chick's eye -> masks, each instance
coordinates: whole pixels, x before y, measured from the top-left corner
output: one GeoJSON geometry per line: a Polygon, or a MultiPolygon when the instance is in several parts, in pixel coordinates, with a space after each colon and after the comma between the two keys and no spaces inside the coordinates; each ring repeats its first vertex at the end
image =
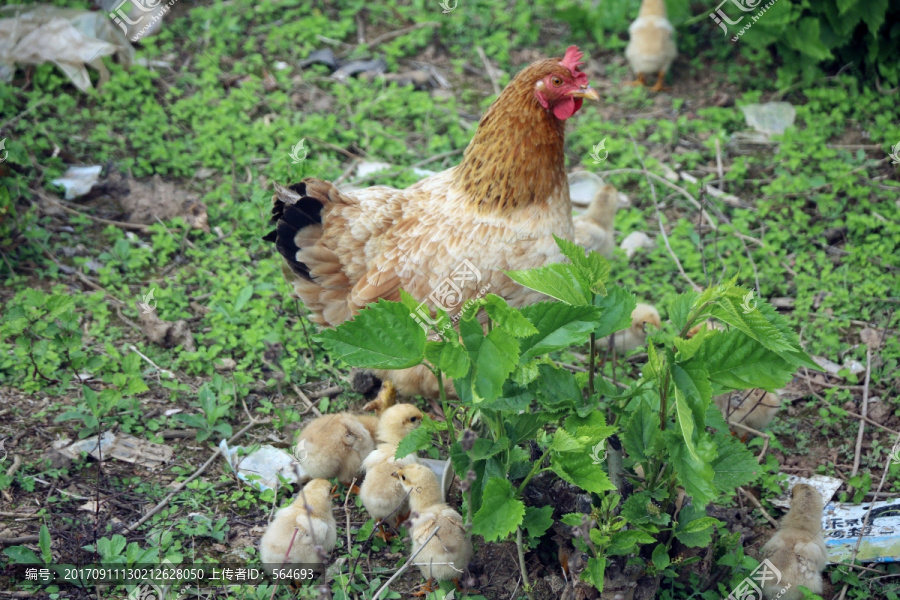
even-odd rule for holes
{"type": "Polygon", "coordinates": [[[401,474],[401,478],[404,482],[406,479],[406,477],[402,475],[401,474]]]}
{"type": "Polygon", "coordinates": [[[418,421],[418,417],[412,417],[411,416],[410,421],[414,423],[418,421]]]}
{"type": "Polygon", "coordinates": [[[560,77],[555,76],[551,78],[551,82],[554,86],[559,87],[562,83],[562,81],[560,77]]]}

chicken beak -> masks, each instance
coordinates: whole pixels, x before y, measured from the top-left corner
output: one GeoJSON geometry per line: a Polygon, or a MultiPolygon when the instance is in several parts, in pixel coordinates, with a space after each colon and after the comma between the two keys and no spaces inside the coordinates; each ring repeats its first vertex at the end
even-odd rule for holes
{"type": "Polygon", "coordinates": [[[581,98],[599,101],[600,97],[599,93],[588,85],[585,85],[576,90],[570,93],[571,96],[577,98],[581,98]]]}
{"type": "Polygon", "coordinates": [[[399,473],[396,471],[395,471],[391,473],[391,476],[395,478],[399,479],[399,473]]]}

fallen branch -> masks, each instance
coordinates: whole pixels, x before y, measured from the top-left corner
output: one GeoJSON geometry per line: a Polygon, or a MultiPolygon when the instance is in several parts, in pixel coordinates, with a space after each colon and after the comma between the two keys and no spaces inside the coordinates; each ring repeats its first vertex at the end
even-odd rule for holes
{"type": "MultiPolygon", "coordinates": [[[[178,493],[184,489],[186,485],[203,474],[206,470],[221,453],[221,449],[217,446],[211,457],[187,479],[177,484],[174,490],[170,493],[145,515],[137,521],[126,528],[122,533],[125,534],[130,533],[143,524],[166,506],[178,493]]],[[[228,440],[228,445],[232,445],[235,441],[254,426],[270,422],[270,419],[264,419],[258,421],[254,420],[239,431],[228,440]]]]}
{"type": "Polygon", "coordinates": [[[859,422],[858,432],[855,447],[855,452],[853,466],[851,472],[851,477],[856,475],[860,466],[862,442],[863,440],[868,409],[869,389],[871,369],[871,349],[867,347],[866,356],[866,367],[864,384],[863,389],[863,397],[861,411],[861,418],[859,422]]]}
{"type": "Polygon", "coordinates": [[[751,494],[745,490],[741,487],[738,487],[738,491],[746,498],[757,508],[759,509],[761,513],[772,525],[777,527],[778,523],[765,509],[757,499],[751,494]]]}
{"type": "Polygon", "coordinates": [[[412,565],[414,560],[418,555],[428,544],[434,536],[438,533],[440,526],[437,526],[428,537],[425,541],[410,557],[378,590],[373,597],[372,600],[378,600],[391,583],[395,580],[412,565]]]}

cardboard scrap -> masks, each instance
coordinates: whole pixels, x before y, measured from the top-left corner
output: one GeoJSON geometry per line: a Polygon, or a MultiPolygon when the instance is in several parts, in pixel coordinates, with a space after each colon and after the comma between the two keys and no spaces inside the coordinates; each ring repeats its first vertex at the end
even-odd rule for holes
{"type": "Polygon", "coordinates": [[[824,536],[830,562],[849,562],[860,535],[863,535],[856,558],[863,562],[900,562],[900,498],[885,501],[857,504],[848,504],[830,503],[825,506],[823,521],[824,536]],[[866,514],[872,508],[865,530],[862,529],[866,514]]]}
{"type": "Polygon", "coordinates": [[[99,460],[116,459],[150,468],[158,467],[171,459],[173,454],[173,449],[168,446],[154,443],[132,436],[120,433],[104,432],[103,436],[95,436],[81,440],[59,449],[60,453],[72,459],[78,458],[82,452],[86,452],[94,458],[99,460]]]}
{"type": "Polygon", "coordinates": [[[809,478],[802,477],[795,475],[789,475],[785,484],[786,488],[782,495],[772,501],[773,505],[781,507],[787,510],[790,508],[790,491],[796,485],[801,483],[810,485],[816,489],[822,496],[824,505],[830,502],[837,490],[843,485],[843,481],[839,479],[822,475],[814,475],[809,478]]]}

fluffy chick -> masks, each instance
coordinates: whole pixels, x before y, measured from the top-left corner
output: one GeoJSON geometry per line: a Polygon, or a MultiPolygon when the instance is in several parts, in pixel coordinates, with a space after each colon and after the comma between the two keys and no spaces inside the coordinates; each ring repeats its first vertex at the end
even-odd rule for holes
{"type": "MultiPolygon", "coordinates": [[[[729,425],[740,424],[758,431],[763,431],[773,420],[780,407],[780,399],[777,395],[761,389],[752,389],[750,390],[738,390],[717,396],[713,398],[729,425]]],[[[733,432],[740,435],[747,434],[746,430],[739,427],[732,427],[733,432]]]]}
{"type": "Polygon", "coordinates": [[[587,249],[596,251],[607,258],[612,256],[615,248],[614,229],[614,220],[619,202],[619,191],[613,186],[605,183],[597,192],[585,213],[574,218],[575,236],[576,242],[587,249]]]}
{"type": "Polygon", "coordinates": [[[791,508],[782,520],[776,533],[761,549],[763,558],[768,559],[781,573],[781,581],[768,581],[763,584],[763,592],[769,600],[779,597],[779,600],[796,600],[804,596],[797,586],[805,586],[817,595],[823,592],[823,583],[821,573],[828,561],[827,552],[822,533],[823,500],[818,491],[808,484],[796,484],[792,490],[791,508]],[[789,585],[787,591],[778,596],[789,585]]]}
{"type": "Polygon", "coordinates": [[[636,77],[635,85],[645,85],[645,75],[657,74],[657,80],[652,90],[657,92],[663,90],[663,80],[678,52],[674,39],[674,29],[667,18],[666,8],[663,0],[643,0],[638,17],[629,27],[630,38],[625,53],[627,59],[636,77]]]}
{"type": "Polygon", "coordinates": [[[347,413],[337,413],[319,417],[310,422],[298,435],[294,453],[306,474],[311,478],[331,479],[336,477],[342,484],[349,486],[354,478],[359,474],[364,458],[375,449],[375,443],[369,429],[354,415],[347,413]]]}
{"type": "MultiPolygon", "coordinates": [[[[413,453],[401,459],[395,459],[397,448],[401,440],[411,431],[422,423],[422,411],[410,404],[397,404],[387,409],[381,417],[378,428],[378,438],[381,443],[363,462],[363,468],[366,473],[359,495],[366,509],[377,522],[386,518],[389,525],[396,527],[401,520],[400,516],[408,512],[408,504],[406,494],[399,480],[391,476],[398,468],[416,463],[418,458],[413,453]]],[[[384,539],[389,538],[382,522],[380,536],[384,539]]]]}
{"type": "MultiPolygon", "coordinates": [[[[661,319],[657,310],[652,305],[638,303],[632,313],[632,324],[630,328],[614,333],[614,346],[618,354],[624,354],[644,345],[647,338],[646,325],[651,324],[658,328],[661,328],[661,319]]],[[[596,348],[601,352],[608,346],[609,337],[598,340],[596,348]]]]}
{"type": "Polygon", "coordinates": [[[432,588],[432,581],[457,580],[473,557],[472,541],[466,531],[460,514],[442,501],[442,495],[439,482],[433,471],[424,465],[412,464],[394,471],[393,476],[398,478],[405,491],[410,493],[409,500],[413,515],[411,519],[410,528],[413,544],[412,553],[418,552],[415,563],[428,581],[419,595],[423,595],[432,588]],[[437,532],[429,541],[429,537],[438,528],[437,532]]]}
{"type": "Polygon", "coordinates": [[[314,479],[307,483],[290,505],[278,510],[273,521],[269,525],[260,542],[260,558],[266,569],[270,572],[282,564],[311,563],[319,564],[325,562],[316,547],[329,554],[336,544],[336,523],[332,512],[331,491],[331,484],[323,479],[314,479]]]}

